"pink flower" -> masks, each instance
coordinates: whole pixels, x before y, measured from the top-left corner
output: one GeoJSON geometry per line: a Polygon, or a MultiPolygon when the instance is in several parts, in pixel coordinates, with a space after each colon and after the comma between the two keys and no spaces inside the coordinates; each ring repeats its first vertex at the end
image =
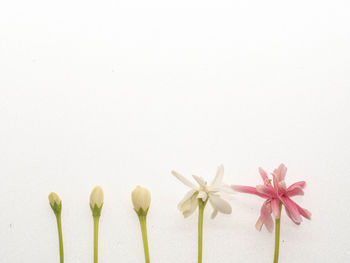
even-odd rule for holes
{"type": "Polygon", "coordinates": [[[272,213],[277,220],[280,216],[280,202],[284,205],[287,214],[295,224],[299,225],[302,220],[302,216],[310,220],[311,218],[311,213],[305,209],[296,204],[290,197],[304,194],[303,190],[306,185],[305,181],[296,182],[287,188],[284,180],[286,175],[287,170],[286,165],[282,164],[272,173],[273,181],[273,186],[266,172],[261,168],[258,169],[265,185],[258,185],[256,188],[248,186],[232,185],[232,189],[244,193],[254,194],[266,199],[261,208],[260,216],[255,226],[259,232],[264,224],[269,231],[272,232],[274,223],[271,214],[272,213]]]}

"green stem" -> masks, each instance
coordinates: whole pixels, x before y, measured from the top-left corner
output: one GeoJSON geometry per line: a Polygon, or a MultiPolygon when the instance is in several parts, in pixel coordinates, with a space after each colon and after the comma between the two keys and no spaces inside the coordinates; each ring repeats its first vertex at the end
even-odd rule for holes
{"type": "Polygon", "coordinates": [[[202,256],[203,238],[203,219],[204,209],[207,201],[203,202],[202,199],[198,199],[199,210],[198,219],[198,263],[202,263],[202,256]]]}
{"type": "Polygon", "coordinates": [[[94,221],[94,263],[98,263],[98,238],[99,222],[100,216],[95,216],[93,217],[94,221]]]}
{"type": "Polygon", "coordinates": [[[282,204],[280,201],[279,208],[279,218],[277,219],[275,219],[275,242],[274,259],[274,263],[278,263],[279,252],[280,234],[280,222],[281,214],[282,204]]]}
{"type": "Polygon", "coordinates": [[[143,243],[145,257],[145,261],[146,263],[150,263],[149,249],[148,246],[147,230],[146,215],[139,215],[139,219],[141,228],[143,243]]]}
{"type": "Polygon", "coordinates": [[[64,262],[64,258],[63,243],[62,227],[61,220],[61,213],[57,213],[56,215],[58,231],[59,241],[59,249],[60,259],[60,263],[62,263],[64,262]]]}

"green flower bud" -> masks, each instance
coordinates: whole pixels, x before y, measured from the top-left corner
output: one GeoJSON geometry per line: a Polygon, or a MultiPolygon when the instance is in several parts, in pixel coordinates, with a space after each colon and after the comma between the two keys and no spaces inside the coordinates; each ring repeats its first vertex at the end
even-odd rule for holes
{"type": "Polygon", "coordinates": [[[48,197],[50,204],[50,205],[53,210],[55,214],[59,214],[61,213],[62,203],[62,202],[60,198],[56,193],[52,192],[53,193],[50,193],[48,197]]]}
{"type": "Polygon", "coordinates": [[[100,216],[101,211],[104,201],[104,194],[102,189],[100,186],[96,186],[91,193],[90,198],[90,207],[92,211],[93,216],[100,216]]]}
{"type": "Polygon", "coordinates": [[[151,194],[149,190],[145,188],[139,186],[138,185],[132,193],[131,198],[132,196],[132,201],[134,208],[134,209],[138,215],[147,215],[148,210],[149,210],[151,199],[151,194]]]}

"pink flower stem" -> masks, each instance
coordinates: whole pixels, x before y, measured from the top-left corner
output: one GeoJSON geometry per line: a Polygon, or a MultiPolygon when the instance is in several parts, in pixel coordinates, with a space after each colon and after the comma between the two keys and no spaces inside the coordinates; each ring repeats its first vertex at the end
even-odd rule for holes
{"type": "Polygon", "coordinates": [[[275,221],[275,242],[274,259],[273,263],[278,263],[279,252],[280,234],[280,220],[281,216],[282,202],[280,202],[279,205],[279,218],[276,218],[275,221]]]}

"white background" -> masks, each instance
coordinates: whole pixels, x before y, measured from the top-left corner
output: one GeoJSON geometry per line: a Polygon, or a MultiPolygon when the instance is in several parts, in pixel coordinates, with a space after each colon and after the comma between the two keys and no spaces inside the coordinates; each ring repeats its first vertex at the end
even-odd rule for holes
{"type": "MultiPolygon", "coordinates": [[[[142,0],[88,1],[15,0],[0,2],[0,263],[35,263],[58,262],[58,242],[55,218],[48,203],[47,195],[53,190],[63,198],[63,228],[66,262],[92,262],[92,218],[88,203],[90,192],[95,185],[101,185],[106,193],[100,228],[100,262],[144,262],[139,224],[130,202],[130,192],[138,184],[148,187],[152,193],[152,203],[148,218],[151,260],[155,263],[196,262],[196,215],[184,220],[176,205],[188,189],[169,174],[173,168],[187,176],[196,174],[212,180],[218,164],[225,164],[225,182],[257,186],[261,181],[256,169],[261,165],[270,172],[282,162],[288,166],[287,185],[302,179],[308,182],[305,196],[294,199],[312,212],[313,218],[296,227],[283,212],[280,262],[349,262],[350,142],[350,5],[348,0],[321,1],[197,0],[142,0]]],[[[233,215],[220,215],[214,220],[209,219],[211,207],[206,208],[204,234],[204,263],[251,262],[272,262],[274,237],[264,229],[259,234],[254,227],[263,199],[238,193],[232,201],[233,215]]]]}

